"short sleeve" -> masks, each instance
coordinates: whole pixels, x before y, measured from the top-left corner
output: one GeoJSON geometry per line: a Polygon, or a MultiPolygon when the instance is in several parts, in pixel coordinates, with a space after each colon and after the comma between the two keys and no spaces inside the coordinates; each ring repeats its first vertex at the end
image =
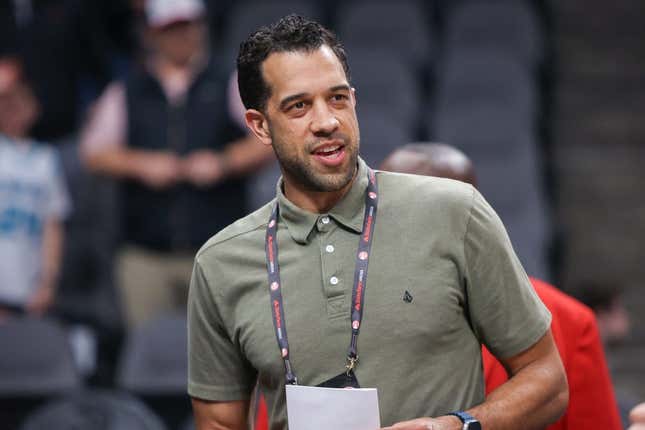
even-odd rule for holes
{"type": "Polygon", "coordinates": [[[83,156],[89,156],[106,150],[125,146],[127,137],[127,113],[126,92],[125,85],[120,82],[112,82],[104,91],[92,108],[89,116],[80,134],[80,149],[83,156]]]}
{"type": "Polygon", "coordinates": [[[551,315],[535,293],[523,268],[512,247],[510,240],[500,219],[491,207],[475,189],[464,241],[465,277],[467,304],[472,326],[478,338],[497,358],[508,358],[526,350],[538,341],[550,327],[551,315]]]}
{"type": "Polygon", "coordinates": [[[50,180],[47,185],[47,189],[45,199],[45,217],[52,218],[59,220],[63,220],[69,215],[71,208],[71,204],[66,182],[64,176],[61,162],[58,151],[52,149],[51,154],[51,161],[49,167],[50,173],[50,180]]]}
{"type": "Polygon", "coordinates": [[[202,269],[196,260],[189,290],[188,307],[188,346],[189,362],[188,393],[193,397],[216,401],[231,401],[249,398],[256,380],[256,373],[241,353],[238,345],[234,344],[230,338],[217,309],[217,305],[202,269]]]}

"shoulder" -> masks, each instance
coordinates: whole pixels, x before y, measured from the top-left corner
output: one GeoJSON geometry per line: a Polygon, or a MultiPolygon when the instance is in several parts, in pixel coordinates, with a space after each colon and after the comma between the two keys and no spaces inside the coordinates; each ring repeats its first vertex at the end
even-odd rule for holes
{"type": "Polygon", "coordinates": [[[196,256],[196,261],[198,265],[205,260],[216,259],[220,256],[229,253],[231,254],[236,253],[243,252],[245,247],[249,244],[261,243],[264,239],[265,230],[275,201],[275,199],[250,214],[234,222],[220,231],[212,237],[201,247],[196,256]]]}
{"type": "Polygon", "coordinates": [[[467,212],[472,205],[476,192],[471,185],[453,179],[380,171],[376,171],[380,192],[385,198],[398,204],[416,204],[438,208],[444,211],[451,211],[467,212]]]}

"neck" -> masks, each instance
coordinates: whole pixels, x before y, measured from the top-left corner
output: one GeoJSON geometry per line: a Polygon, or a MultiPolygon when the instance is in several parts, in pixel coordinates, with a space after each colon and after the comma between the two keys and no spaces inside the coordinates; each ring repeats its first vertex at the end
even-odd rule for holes
{"type": "Polygon", "coordinates": [[[284,193],[286,198],[301,209],[315,213],[324,213],[330,210],[348,193],[356,179],[358,168],[356,168],[352,180],[340,190],[327,192],[323,191],[313,191],[305,188],[296,181],[292,180],[286,175],[283,174],[284,182],[284,193]]]}
{"type": "Polygon", "coordinates": [[[184,63],[180,62],[176,62],[161,56],[155,59],[155,63],[153,69],[159,75],[163,77],[170,75],[181,73],[188,73],[191,69],[192,64],[190,61],[184,63]]]}
{"type": "Polygon", "coordinates": [[[193,71],[201,67],[207,60],[207,53],[205,49],[197,49],[184,61],[179,61],[161,53],[153,57],[152,61],[156,63],[155,66],[159,69],[165,72],[178,72],[193,71]]]}
{"type": "Polygon", "coordinates": [[[28,135],[27,131],[23,130],[16,130],[9,129],[5,130],[0,130],[0,134],[3,134],[8,138],[16,140],[23,140],[27,139],[28,135]]]}

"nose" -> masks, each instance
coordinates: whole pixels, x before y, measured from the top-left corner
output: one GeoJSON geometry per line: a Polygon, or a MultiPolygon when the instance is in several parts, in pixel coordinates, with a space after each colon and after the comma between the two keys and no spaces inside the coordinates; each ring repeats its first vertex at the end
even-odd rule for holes
{"type": "Polygon", "coordinates": [[[334,113],[326,103],[322,101],[314,103],[313,110],[313,117],[310,125],[312,133],[315,135],[328,135],[337,130],[339,126],[339,122],[334,113]]]}

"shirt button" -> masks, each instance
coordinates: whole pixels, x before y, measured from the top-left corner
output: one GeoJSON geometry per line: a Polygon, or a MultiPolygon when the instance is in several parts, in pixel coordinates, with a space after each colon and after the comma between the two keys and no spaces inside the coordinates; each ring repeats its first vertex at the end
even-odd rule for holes
{"type": "Polygon", "coordinates": [[[321,218],[321,219],[322,224],[326,224],[325,225],[329,223],[330,221],[329,217],[325,216],[321,218]]]}
{"type": "Polygon", "coordinates": [[[330,279],[330,283],[333,285],[337,285],[339,283],[339,279],[337,277],[333,276],[330,279]]]}
{"type": "Polygon", "coordinates": [[[335,249],[333,245],[329,244],[330,245],[327,245],[325,249],[327,253],[333,253],[335,249]]]}

